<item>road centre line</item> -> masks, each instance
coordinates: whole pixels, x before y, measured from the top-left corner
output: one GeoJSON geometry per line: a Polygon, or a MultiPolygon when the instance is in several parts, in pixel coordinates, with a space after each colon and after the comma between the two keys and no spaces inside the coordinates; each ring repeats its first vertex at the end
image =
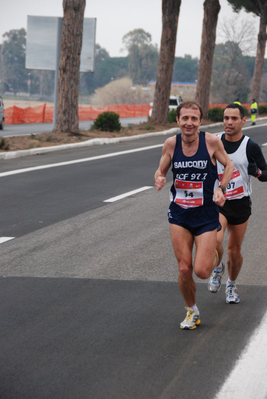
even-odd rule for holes
{"type": "Polygon", "coordinates": [[[10,240],[14,239],[16,237],[0,237],[0,244],[1,244],[10,240]]]}
{"type": "Polygon", "coordinates": [[[267,336],[266,332],[267,326],[267,312],[266,312],[259,326],[250,339],[248,344],[239,358],[231,372],[215,398],[216,399],[249,399],[257,397],[257,399],[267,399],[267,393],[266,374],[267,366],[267,336]]]}
{"type": "Polygon", "coordinates": [[[3,177],[22,173],[33,172],[31,171],[46,169],[75,164],[97,160],[128,154],[134,153],[137,152],[145,151],[161,147],[163,146],[163,144],[160,144],[156,145],[144,147],[143,147],[136,149],[129,150],[112,153],[86,158],[76,160],[68,161],[57,163],[45,165],[41,165],[39,166],[21,169],[5,172],[0,173],[0,177],[3,177]]]}
{"type": "Polygon", "coordinates": [[[103,201],[105,202],[114,202],[127,197],[138,193],[152,188],[154,187],[150,186],[145,186],[138,189],[134,190],[131,191],[117,196],[106,200],[103,201]]]}

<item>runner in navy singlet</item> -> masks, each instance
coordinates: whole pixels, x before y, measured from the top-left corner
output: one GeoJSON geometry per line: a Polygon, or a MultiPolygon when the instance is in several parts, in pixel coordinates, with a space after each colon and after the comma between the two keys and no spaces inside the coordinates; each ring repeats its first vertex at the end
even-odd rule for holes
{"type": "MultiPolygon", "coordinates": [[[[262,182],[267,181],[267,165],[259,145],[248,137],[243,135],[242,128],[246,121],[243,107],[237,104],[229,104],[224,111],[224,126],[225,134],[219,136],[223,144],[226,151],[234,164],[234,170],[230,181],[227,187],[225,196],[226,200],[225,204],[220,209],[220,221],[222,228],[217,237],[217,249],[220,263],[213,271],[208,284],[208,290],[213,293],[218,292],[221,286],[221,280],[225,269],[225,265],[222,261],[223,253],[223,246],[222,246],[225,230],[228,229],[228,241],[227,246],[228,258],[227,262],[229,275],[226,285],[226,303],[239,303],[240,301],[236,286],[236,280],[241,269],[243,261],[241,253],[241,247],[247,228],[249,218],[251,214],[251,201],[250,196],[252,191],[251,184],[251,176],[255,177],[262,182]]],[[[219,178],[224,174],[224,166],[218,162],[218,168],[219,178]]]]}
{"type": "Polygon", "coordinates": [[[188,229],[195,235],[199,235],[206,231],[213,230],[219,226],[219,208],[213,200],[214,191],[218,186],[218,178],[217,167],[212,162],[208,153],[205,138],[205,132],[199,131],[199,144],[197,152],[191,157],[187,157],[183,154],[181,134],[177,134],[176,139],[176,144],[172,160],[173,184],[171,188],[171,202],[168,215],[170,223],[179,225],[188,229]]]}
{"type": "Polygon", "coordinates": [[[196,287],[193,277],[193,270],[200,279],[208,279],[215,264],[216,240],[219,223],[219,207],[225,203],[224,192],[233,172],[233,164],[224,149],[221,140],[212,134],[199,131],[203,116],[202,108],[195,102],[188,101],[179,105],[177,109],[177,121],[181,134],[168,138],[164,144],[158,169],[155,173],[155,188],[160,191],[166,183],[166,175],[171,165],[173,174],[173,184],[171,188],[171,202],[168,215],[171,237],[173,248],[178,264],[178,284],[186,305],[187,314],[184,320],[180,325],[180,329],[195,329],[200,323],[200,315],[196,303],[196,287]],[[219,186],[216,161],[217,159],[225,168],[221,181],[219,186]],[[194,242],[196,246],[195,258],[193,263],[192,255],[194,242]]]}

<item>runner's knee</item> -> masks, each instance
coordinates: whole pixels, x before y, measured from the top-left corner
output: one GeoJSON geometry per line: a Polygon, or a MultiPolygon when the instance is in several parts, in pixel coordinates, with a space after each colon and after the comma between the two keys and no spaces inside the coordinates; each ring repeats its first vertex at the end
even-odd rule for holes
{"type": "Polygon", "coordinates": [[[228,255],[228,257],[234,258],[241,257],[241,245],[234,245],[236,246],[229,247],[227,251],[228,255]]]}
{"type": "Polygon", "coordinates": [[[205,279],[209,278],[212,270],[212,268],[208,268],[204,267],[203,268],[199,268],[194,270],[197,277],[201,279],[205,279]]]}
{"type": "Polygon", "coordinates": [[[192,278],[192,266],[184,263],[182,265],[180,262],[179,269],[179,274],[180,278],[184,281],[186,281],[192,278]]]}

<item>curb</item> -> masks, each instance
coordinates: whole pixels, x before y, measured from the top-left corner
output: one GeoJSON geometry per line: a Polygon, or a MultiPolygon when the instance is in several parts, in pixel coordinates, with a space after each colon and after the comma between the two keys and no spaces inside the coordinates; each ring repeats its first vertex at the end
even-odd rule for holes
{"type": "Polygon", "coordinates": [[[90,139],[86,141],[79,143],[60,145],[52,147],[44,147],[26,150],[12,151],[10,152],[0,153],[0,159],[9,159],[27,156],[30,155],[37,155],[50,152],[65,150],[65,149],[78,148],[95,145],[111,144],[140,139],[148,137],[153,137],[170,134],[177,133],[179,130],[179,128],[173,128],[168,130],[159,132],[154,132],[137,135],[131,136],[120,137],[112,138],[104,138],[90,139]]]}

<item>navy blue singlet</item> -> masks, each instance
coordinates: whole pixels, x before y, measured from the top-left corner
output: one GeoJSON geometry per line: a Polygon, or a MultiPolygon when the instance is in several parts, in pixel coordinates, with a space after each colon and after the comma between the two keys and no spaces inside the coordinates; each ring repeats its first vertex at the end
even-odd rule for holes
{"type": "Polygon", "coordinates": [[[199,146],[197,151],[193,156],[188,157],[183,154],[181,142],[181,134],[176,134],[176,144],[172,161],[173,182],[170,193],[171,201],[169,212],[169,222],[182,225],[187,224],[194,227],[202,226],[211,222],[218,223],[219,217],[219,208],[213,201],[214,188],[218,179],[217,166],[212,163],[207,149],[205,137],[205,132],[200,131],[199,136],[199,146]]]}

